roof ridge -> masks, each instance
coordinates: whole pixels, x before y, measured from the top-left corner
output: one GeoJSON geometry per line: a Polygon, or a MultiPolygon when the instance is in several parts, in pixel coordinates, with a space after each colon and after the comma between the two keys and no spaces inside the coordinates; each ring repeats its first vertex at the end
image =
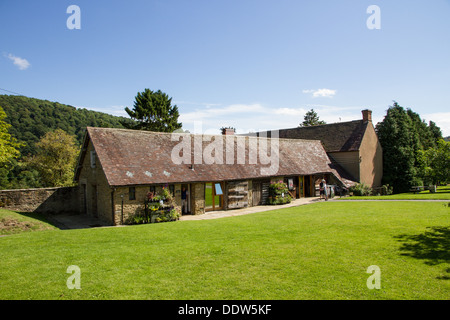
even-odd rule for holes
{"type": "Polygon", "coordinates": [[[358,120],[353,120],[341,122],[328,123],[319,125],[307,126],[300,126],[292,128],[280,129],[278,129],[279,131],[282,130],[303,129],[314,128],[327,126],[344,124],[356,122],[363,122],[362,118],[358,120]]]}
{"type": "MultiPolygon", "coordinates": [[[[272,139],[272,137],[266,137],[246,135],[233,135],[213,134],[203,133],[197,134],[199,133],[181,132],[161,132],[144,130],[140,130],[121,128],[115,128],[93,127],[87,127],[87,129],[99,130],[110,131],[119,131],[137,133],[147,134],[160,135],[170,135],[175,134],[195,136],[205,136],[218,137],[216,136],[225,137],[246,137],[258,139],[272,139]]],[[[286,141],[290,141],[295,140],[295,141],[316,142],[321,140],[319,139],[303,139],[281,138],[279,137],[275,139],[286,141]]]]}

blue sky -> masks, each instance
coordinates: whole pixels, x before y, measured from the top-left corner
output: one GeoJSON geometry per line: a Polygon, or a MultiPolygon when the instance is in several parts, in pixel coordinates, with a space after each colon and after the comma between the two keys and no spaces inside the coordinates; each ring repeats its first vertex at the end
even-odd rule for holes
{"type": "Polygon", "coordinates": [[[351,0],[279,1],[254,0],[114,1],[54,0],[38,1],[0,0],[0,88],[24,95],[118,115],[125,115],[124,106],[132,107],[137,92],[147,88],[165,91],[179,108],[184,129],[206,132],[217,132],[221,126],[234,126],[239,133],[258,130],[294,127],[301,122],[306,111],[312,108],[328,123],[361,119],[361,110],[368,108],[373,111],[374,122],[380,121],[394,100],[420,114],[423,119],[435,121],[447,137],[450,132],[450,0],[416,1],[412,0],[380,1],[351,0]],[[71,15],[66,12],[70,4],[80,7],[80,29],[69,29],[66,22],[71,15]],[[380,7],[380,29],[368,29],[366,22],[372,16],[366,10],[371,4],[380,7]]]}

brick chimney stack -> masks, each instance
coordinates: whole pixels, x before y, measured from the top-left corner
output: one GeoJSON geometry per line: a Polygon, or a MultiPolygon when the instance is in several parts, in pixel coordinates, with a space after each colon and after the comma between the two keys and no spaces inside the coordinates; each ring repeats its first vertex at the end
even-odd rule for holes
{"type": "Polygon", "coordinates": [[[235,133],[235,128],[229,127],[227,128],[223,127],[222,129],[221,127],[222,133],[222,135],[234,135],[235,133]]]}
{"type": "Polygon", "coordinates": [[[372,111],[367,109],[363,110],[362,111],[363,121],[366,122],[372,122],[372,111]]]}

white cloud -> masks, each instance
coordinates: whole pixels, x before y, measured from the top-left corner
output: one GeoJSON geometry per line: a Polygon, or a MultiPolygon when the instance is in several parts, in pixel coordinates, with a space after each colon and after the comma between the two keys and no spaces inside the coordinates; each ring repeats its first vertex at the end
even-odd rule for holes
{"type": "Polygon", "coordinates": [[[85,108],[94,111],[105,113],[116,116],[126,117],[129,118],[129,116],[126,112],[125,110],[125,106],[114,106],[102,107],[98,107],[88,108],[80,106],[74,106],[77,108],[85,108]]]}
{"type": "MultiPolygon", "coordinates": [[[[259,103],[249,104],[234,104],[223,106],[219,104],[209,103],[196,103],[178,101],[177,105],[196,105],[197,108],[188,108],[192,111],[184,112],[180,112],[179,122],[183,122],[183,129],[188,130],[193,133],[196,132],[193,127],[200,125],[199,133],[213,133],[220,134],[220,128],[230,126],[236,128],[238,134],[268,130],[272,130],[297,127],[303,120],[303,118],[307,111],[314,109],[320,118],[328,123],[342,122],[362,119],[361,110],[367,109],[367,106],[349,106],[343,107],[330,105],[316,104],[310,104],[299,107],[295,107],[289,108],[285,107],[279,108],[268,107],[259,103]]],[[[422,119],[434,121],[441,129],[444,137],[450,135],[450,112],[423,114],[422,119]]],[[[129,117],[125,110],[125,106],[112,106],[101,108],[88,108],[91,110],[99,111],[118,116],[129,117]]],[[[384,115],[384,111],[369,107],[373,112],[373,124],[383,120],[384,115]]]]}
{"type": "Polygon", "coordinates": [[[441,129],[443,137],[445,137],[450,136],[450,112],[440,112],[436,113],[424,114],[421,118],[426,120],[426,122],[432,121],[441,129]]]}
{"type": "Polygon", "coordinates": [[[15,56],[14,55],[10,53],[6,57],[13,61],[13,64],[17,66],[19,69],[20,70],[26,70],[31,64],[25,59],[15,56]]]}
{"type": "Polygon", "coordinates": [[[301,107],[297,107],[289,108],[285,107],[279,108],[268,107],[258,103],[253,104],[235,104],[222,107],[209,107],[201,106],[189,112],[181,112],[179,121],[183,123],[183,128],[196,133],[220,133],[220,128],[230,126],[236,128],[237,133],[244,133],[285,128],[291,128],[296,127],[301,123],[306,112],[311,109],[315,109],[321,119],[329,123],[360,119],[362,107],[349,107],[345,108],[332,106],[320,105],[308,105],[301,107]]]}
{"type": "Polygon", "coordinates": [[[312,96],[316,98],[317,97],[332,97],[336,94],[337,90],[335,90],[323,88],[323,89],[312,90],[310,89],[301,91],[304,93],[312,93],[312,96]]]}
{"type": "Polygon", "coordinates": [[[249,125],[253,125],[254,123],[258,123],[258,119],[263,115],[267,118],[267,114],[270,110],[257,103],[253,104],[234,104],[223,107],[212,107],[209,105],[194,109],[193,111],[180,113],[179,121],[183,123],[183,129],[187,129],[191,132],[202,133],[219,133],[220,128],[230,126],[235,128],[241,133],[245,133],[249,125]],[[238,128],[243,128],[238,130],[238,128]]]}
{"type": "Polygon", "coordinates": [[[321,120],[331,123],[349,121],[362,119],[361,110],[368,108],[361,106],[354,106],[344,107],[316,104],[312,104],[296,107],[285,107],[275,108],[256,103],[254,104],[236,104],[220,107],[208,107],[198,103],[198,108],[192,109],[188,112],[181,112],[179,121],[183,123],[183,128],[196,133],[220,133],[220,128],[230,126],[236,128],[238,134],[244,133],[297,127],[303,120],[307,111],[314,109],[318,114],[321,120]]]}
{"type": "Polygon", "coordinates": [[[220,104],[214,103],[206,103],[208,102],[199,103],[187,101],[173,101],[173,104],[178,105],[189,105],[204,106],[208,108],[213,107],[220,106],[220,104]]]}
{"type": "Polygon", "coordinates": [[[274,113],[278,115],[296,116],[300,116],[302,117],[307,113],[305,112],[309,111],[303,108],[279,108],[274,110],[274,113]]]}
{"type": "Polygon", "coordinates": [[[125,110],[125,106],[113,106],[106,108],[104,112],[109,113],[116,116],[129,117],[128,113],[125,110]]]}

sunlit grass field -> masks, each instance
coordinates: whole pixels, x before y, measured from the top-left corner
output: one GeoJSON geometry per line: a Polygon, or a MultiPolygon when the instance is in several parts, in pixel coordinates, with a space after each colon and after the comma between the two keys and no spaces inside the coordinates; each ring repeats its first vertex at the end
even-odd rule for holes
{"type": "Polygon", "coordinates": [[[446,203],[400,202],[342,202],[333,201],[227,218],[196,221],[182,221],[157,224],[75,230],[47,230],[28,232],[0,237],[0,299],[248,299],[448,299],[450,295],[450,261],[449,257],[450,209],[446,203]],[[68,289],[66,282],[71,274],[65,273],[71,264],[80,267],[80,289],[68,289]],[[369,289],[366,282],[370,276],[366,269],[373,265],[379,266],[381,289],[369,289]]]}
{"type": "Polygon", "coordinates": [[[415,194],[412,192],[380,196],[359,196],[343,197],[338,200],[450,200],[450,185],[447,186],[438,186],[436,192],[437,193],[432,193],[428,190],[421,191],[415,194]]]}

